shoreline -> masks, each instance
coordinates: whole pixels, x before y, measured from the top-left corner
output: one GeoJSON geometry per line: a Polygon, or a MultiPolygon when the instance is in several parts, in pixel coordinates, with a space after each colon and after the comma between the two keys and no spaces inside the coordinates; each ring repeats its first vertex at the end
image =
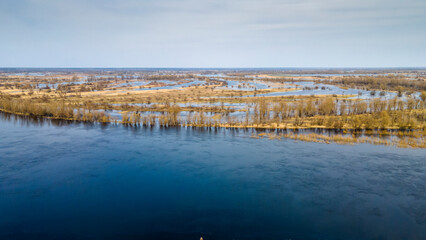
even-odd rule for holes
{"type": "Polygon", "coordinates": [[[83,121],[70,118],[69,119],[49,117],[38,116],[20,113],[14,113],[0,109],[0,112],[20,117],[26,117],[38,119],[65,121],[76,123],[80,123],[99,124],[103,125],[128,126],[138,128],[179,128],[222,129],[241,129],[259,131],[264,131],[260,133],[252,133],[251,138],[261,139],[266,138],[272,140],[280,140],[283,138],[306,142],[311,142],[327,144],[353,145],[366,143],[368,144],[390,146],[401,148],[426,149],[425,133],[425,129],[414,129],[408,130],[394,129],[376,129],[372,130],[360,129],[347,129],[327,128],[318,126],[316,127],[297,127],[277,128],[257,126],[234,126],[227,124],[223,124],[218,126],[190,124],[182,124],[170,126],[162,126],[157,123],[148,126],[141,124],[134,124],[118,122],[103,122],[83,121]],[[317,133],[318,130],[325,131],[325,133],[317,133]],[[281,131],[292,131],[287,133],[281,131]],[[266,132],[270,130],[275,132],[266,132]]]}

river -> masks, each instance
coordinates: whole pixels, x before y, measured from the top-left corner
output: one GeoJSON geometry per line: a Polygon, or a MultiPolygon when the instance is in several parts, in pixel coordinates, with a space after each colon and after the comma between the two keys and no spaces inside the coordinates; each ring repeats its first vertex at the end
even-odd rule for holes
{"type": "Polygon", "coordinates": [[[209,130],[194,128],[138,128],[45,121],[39,122],[0,113],[0,239],[201,239],[333,239],[426,239],[426,149],[405,149],[364,144],[352,146],[301,142],[287,139],[275,140],[250,138],[251,133],[241,130],[209,130]]]}

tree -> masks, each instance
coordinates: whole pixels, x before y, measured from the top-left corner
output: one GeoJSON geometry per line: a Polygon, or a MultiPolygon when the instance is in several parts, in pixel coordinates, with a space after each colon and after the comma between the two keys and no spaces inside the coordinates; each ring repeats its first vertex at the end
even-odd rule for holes
{"type": "Polygon", "coordinates": [[[426,91],[422,91],[420,95],[421,99],[424,101],[426,101],[426,91]]]}
{"type": "Polygon", "coordinates": [[[356,115],[351,118],[349,124],[350,122],[351,127],[356,130],[361,129],[362,125],[362,121],[360,116],[356,115]]]}
{"type": "Polygon", "coordinates": [[[382,128],[383,129],[388,127],[391,122],[391,119],[387,111],[382,111],[380,114],[380,128],[382,128]]]}

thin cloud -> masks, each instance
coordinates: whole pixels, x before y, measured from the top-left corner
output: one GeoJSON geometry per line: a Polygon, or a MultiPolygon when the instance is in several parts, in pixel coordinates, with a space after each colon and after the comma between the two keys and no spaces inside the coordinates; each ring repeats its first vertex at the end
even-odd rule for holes
{"type": "Polygon", "coordinates": [[[426,38],[426,33],[418,30],[426,28],[426,2],[422,0],[409,0],[405,1],[389,0],[238,0],[231,1],[221,0],[119,0],[2,0],[0,4],[0,30],[5,37],[0,38],[0,50],[8,57],[0,57],[0,66],[34,66],[38,64],[44,66],[163,66],[200,67],[201,63],[207,66],[320,66],[336,66],[343,62],[347,65],[360,66],[399,66],[403,65],[416,66],[426,66],[424,56],[426,50],[422,40],[426,38]],[[345,54],[350,54],[352,58],[343,60],[345,54]],[[323,54],[320,59],[312,54],[323,54]]]}

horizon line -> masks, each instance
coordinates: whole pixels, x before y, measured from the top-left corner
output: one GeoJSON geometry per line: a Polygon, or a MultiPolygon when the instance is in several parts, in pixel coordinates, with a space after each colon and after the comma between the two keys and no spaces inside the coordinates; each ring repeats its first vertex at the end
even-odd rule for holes
{"type": "Polygon", "coordinates": [[[231,69],[229,70],[236,69],[282,69],[286,70],[299,69],[312,70],[310,69],[327,70],[334,70],[357,69],[361,70],[366,69],[372,70],[381,69],[398,69],[402,70],[417,69],[426,69],[426,66],[402,66],[398,67],[0,67],[1,70],[16,69],[201,69],[199,70],[207,69],[212,70],[221,69],[219,70],[226,69],[231,69]]]}

